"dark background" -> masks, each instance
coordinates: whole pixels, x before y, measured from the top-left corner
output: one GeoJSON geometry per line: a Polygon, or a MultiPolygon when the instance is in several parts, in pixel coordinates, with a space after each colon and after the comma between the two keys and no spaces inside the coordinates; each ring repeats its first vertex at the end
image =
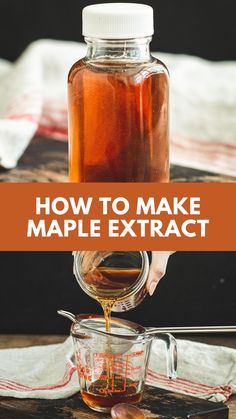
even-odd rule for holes
{"type": "MultiPolygon", "coordinates": [[[[69,323],[55,313],[59,307],[76,312],[97,312],[102,311],[95,302],[83,293],[72,274],[72,255],[67,252],[58,253],[54,252],[36,253],[27,252],[9,253],[2,252],[0,256],[0,333],[66,333],[69,329],[69,323]]],[[[148,298],[135,310],[125,314],[126,318],[132,319],[145,325],[218,325],[235,323],[236,292],[236,274],[235,253],[187,252],[179,252],[171,257],[166,276],[161,282],[153,298],[148,298]]],[[[212,60],[236,60],[235,0],[158,0],[143,2],[154,6],[156,31],[152,44],[152,50],[176,53],[185,53],[195,55],[212,60]]],[[[15,60],[31,41],[43,38],[82,41],[81,30],[81,9],[94,1],[64,0],[0,0],[0,57],[10,60],[15,60]]]]}
{"type": "MultiPolygon", "coordinates": [[[[159,0],[155,1],[142,1],[154,7],[155,17],[155,34],[151,50],[159,51],[190,54],[213,60],[232,60],[236,58],[235,40],[236,36],[235,13],[235,0],[159,0]]],[[[82,41],[81,30],[81,9],[90,4],[103,2],[71,0],[0,0],[0,57],[11,60],[15,60],[31,41],[42,38],[49,38],[67,40],[82,41]]]]}
{"type": "MultiPolygon", "coordinates": [[[[1,252],[0,257],[1,274],[0,289],[1,300],[0,307],[0,333],[69,333],[69,321],[57,315],[56,311],[60,308],[79,313],[101,313],[101,307],[83,292],[72,273],[72,254],[68,252],[1,252]]],[[[170,257],[166,276],[161,280],[153,297],[147,297],[139,307],[122,315],[126,318],[147,326],[216,325],[235,325],[236,289],[236,252],[178,252],[170,257]]],[[[123,317],[119,313],[117,317],[123,317]]]]}

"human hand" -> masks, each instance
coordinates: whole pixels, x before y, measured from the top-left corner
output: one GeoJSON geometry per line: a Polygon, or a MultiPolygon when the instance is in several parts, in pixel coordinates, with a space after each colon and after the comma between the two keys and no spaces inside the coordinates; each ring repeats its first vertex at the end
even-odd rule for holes
{"type": "Polygon", "coordinates": [[[168,261],[170,255],[174,253],[174,251],[153,251],[152,254],[152,260],[147,281],[146,288],[150,296],[152,296],[155,290],[158,283],[165,274],[168,261]]]}

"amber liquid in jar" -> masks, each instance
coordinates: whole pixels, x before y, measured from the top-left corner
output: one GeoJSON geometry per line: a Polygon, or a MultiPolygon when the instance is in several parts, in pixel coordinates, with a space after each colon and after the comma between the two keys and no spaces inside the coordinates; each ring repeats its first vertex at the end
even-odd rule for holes
{"type": "Polygon", "coordinates": [[[77,62],[70,71],[68,79],[69,87],[68,94],[69,116],[69,176],[71,182],[167,182],[169,178],[168,121],[168,77],[165,65],[153,57],[150,61],[144,63],[132,62],[132,60],[126,62],[111,60],[107,62],[103,60],[96,61],[83,59],[77,62]]]}
{"type": "Polygon", "coordinates": [[[98,267],[90,271],[85,275],[84,280],[94,291],[94,293],[101,296],[102,292],[104,290],[111,295],[113,294],[114,298],[118,298],[127,289],[136,281],[141,272],[141,268],[119,268],[100,266],[102,267],[98,267]]]}

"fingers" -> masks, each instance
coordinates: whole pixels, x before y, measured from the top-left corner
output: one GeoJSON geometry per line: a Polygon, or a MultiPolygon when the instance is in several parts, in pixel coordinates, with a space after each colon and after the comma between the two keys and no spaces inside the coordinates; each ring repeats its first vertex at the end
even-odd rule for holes
{"type": "Polygon", "coordinates": [[[150,296],[152,296],[160,279],[165,275],[167,263],[170,255],[175,252],[169,251],[153,251],[152,254],[152,262],[150,268],[146,286],[147,290],[148,291],[150,296]]]}

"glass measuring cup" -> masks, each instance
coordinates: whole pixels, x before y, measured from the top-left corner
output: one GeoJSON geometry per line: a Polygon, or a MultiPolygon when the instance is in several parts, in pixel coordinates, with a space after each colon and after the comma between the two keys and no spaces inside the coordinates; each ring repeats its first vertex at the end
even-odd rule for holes
{"type": "Polygon", "coordinates": [[[112,311],[117,312],[127,311],[135,307],[142,302],[146,294],[146,282],[149,270],[149,259],[146,251],[74,251],[74,274],[81,288],[91,297],[98,300],[112,301],[112,311]]]}
{"type": "Polygon", "coordinates": [[[149,334],[147,329],[135,323],[121,319],[115,318],[111,318],[111,333],[105,333],[105,321],[103,316],[89,314],[76,316],[76,323],[72,323],[71,332],[74,341],[75,357],[77,367],[81,394],[84,401],[91,409],[102,412],[109,412],[112,406],[118,403],[129,403],[133,404],[137,403],[142,399],[147,370],[148,362],[152,341],[156,338],[162,339],[166,343],[167,366],[167,376],[170,378],[176,378],[177,363],[177,351],[176,342],[173,336],[169,333],[149,334]]]}

